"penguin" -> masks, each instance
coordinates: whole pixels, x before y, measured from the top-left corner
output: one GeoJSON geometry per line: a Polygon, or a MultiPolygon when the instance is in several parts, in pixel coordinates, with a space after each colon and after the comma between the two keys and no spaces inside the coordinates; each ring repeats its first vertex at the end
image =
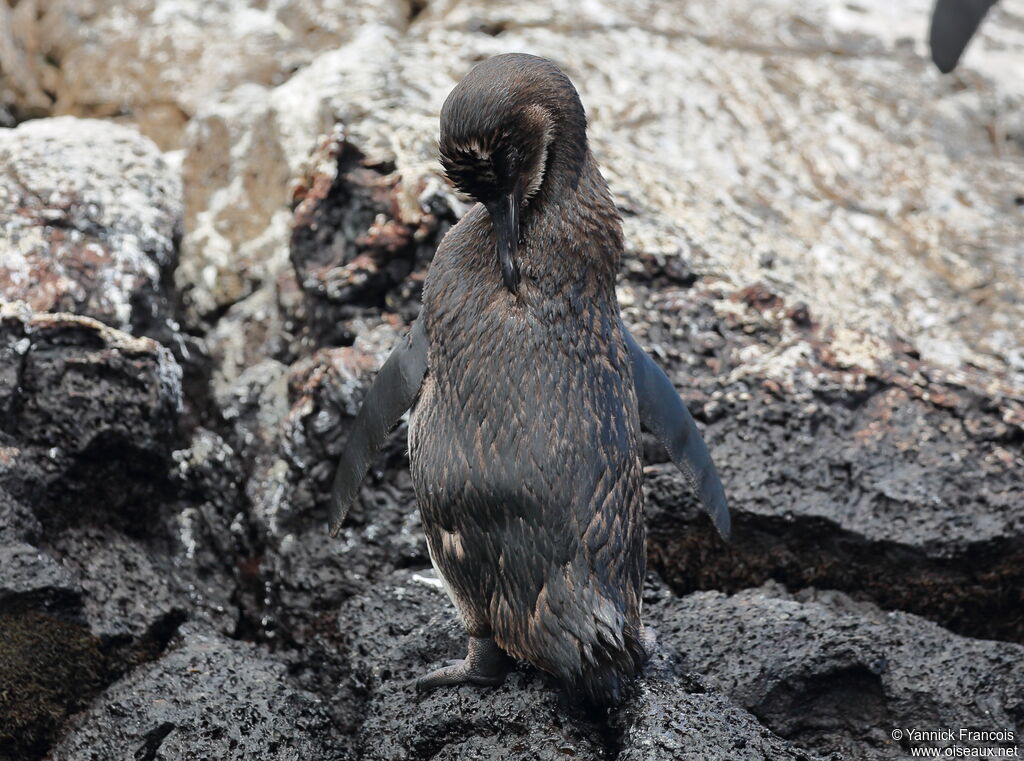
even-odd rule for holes
{"type": "Polygon", "coordinates": [[[985,16],[998,0],[936,0],[930,23],[929,40],[932,60],[941,73],[946,74],[951,73],[957,65],[960,58],[985,16]]]}
{"type": "Polygon", "coordinates": [[[700,499],[724,539],[730,534],[730,515],[722,484],[697,426],[668,377],[639,346],[621,321],[614,283],[623,253],[622,222],[587,142],[585,110],[572,83],[553,62],[523,53],[490,57],[472,69],[452,91],[441,109],[439,156],[450,183],[476,203],[440,242],[424,284],[421,313],[379,371],[352,425],[331,493],[330,531],[335,536],[374,457],[401,416],[411,408],[408,438],[411,472],[430,556],[468,634],[468,655],[418,679],[419,690],[462,684],[502,684],[515,657],[557,677],[572,696],[591,706],[615,706],[647,658],[652,640],[641,623],[641,595],[645,572],[641,424],[657,436],[700,499]]]}

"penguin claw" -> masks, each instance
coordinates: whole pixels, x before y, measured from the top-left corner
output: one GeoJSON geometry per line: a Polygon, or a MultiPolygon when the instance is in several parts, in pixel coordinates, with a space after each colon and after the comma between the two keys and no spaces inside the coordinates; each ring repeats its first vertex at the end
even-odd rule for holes
{"type": "Polygon", "coordinates": [[[469,637],[469,651],[465,658],[446,662],[447,666],[425,674],[416,680],[416,688],[418,692],[454,684],[476,684],[486,687],[495,687],[502,683],[512,667],[512,661],[491,637],[469,637]]]}
{"type": "Polygon", "coordinates": [[[505,681],[506,673],[490,674],[482,673],[473,669],[467,660],[450,660],[446,666],[428,673],[416,680],[416,688],[418,692],[426,692],[442,686],[451,686],[465,684],[471,684],[481,686],[499,686],[505,681]]]}
{"type": "Polygon", "coordinates": [[[488,637],[471,637],[469,644],[467,658],[448,660],[446,666],[426,674],[416,681],[416,690],[422,692],[445,686],[468,684],[483,686],[497,686],[503,683],[511,667],[511,659],[488,637]]]}

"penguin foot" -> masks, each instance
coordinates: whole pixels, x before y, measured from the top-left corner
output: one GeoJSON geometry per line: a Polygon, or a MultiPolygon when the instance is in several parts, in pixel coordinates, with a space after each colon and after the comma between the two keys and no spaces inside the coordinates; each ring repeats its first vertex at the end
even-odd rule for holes
{"type": "Polygon", "coordinates": [[[511,667],[511,658],[498,647],[491,637],[470,637],[467,658],[458,660],[449,660],[445,667],[430,672],[416,680],[416,689],[421,692],[432,690],[438,687],[451,685],[472,684],[483,686],[497,686],[503,683],[511,667]]]}
{"type": "Polygon", "coordinates": [[[656,630],[652,626],[641,624],[640,631],[640,635],[641,643],[649,660],[654,655],[657,649],[657,645],[656,630]]]}

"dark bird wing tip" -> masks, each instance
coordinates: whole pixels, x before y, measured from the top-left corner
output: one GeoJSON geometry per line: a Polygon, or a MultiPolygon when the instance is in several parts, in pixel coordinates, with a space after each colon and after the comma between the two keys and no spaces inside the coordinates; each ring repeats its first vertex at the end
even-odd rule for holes
{"type": "Polygon", "coordinates": [[[417,319],[406,336],[400,340],[378,373],[366,394],[351,428],[338,464],[331,495],[330,520],[328,528],[331,537],[337,536],[356,496],[360,485],[371,465],[374,458],[401,417],[415,403],[427,366],[428,342],[422,320],[417,319]]]}
{"type": "Polygon", "coordinates": [[[724,489],[708,453],[708,465],[703,475],[708,482],[706,488],[701,489],[698,494],[705,509],[711,518],[722,539],[728,541],[731,535],[731,513],[724,489]]]}
{"type": "Polygon", "coordinates": [[[723,540],[728,542],[731,537],[731,518],[728,506],[723,503],[709,508],[713,522],[719,534],[723,540]]]}
{"type": "Polygon", "coordinates": [[[728,539],[731,532],[731,521],[728,505],[720,478],[698,428],[674,386],[662,370],[642,349],[625,326],[620,325],[632,365],[641,423],[661,440],[674,463],[686,477],[723,539],[728,539]]]}
{"type": "Polygon", "coordinates": [[[948,74],[953,71],[985,16],[997,0],[936,0],[930,23],[929,42],[932,60],[941,73],[948,74]]]}
{"type": "Polygon", "coordinates": [[[710,456],[705,450],[705,458],[694,451],[697,447],[691,443],[680,457],[685,457],[686,468],[679,462],[680,456],[674,453],[671,455],[685,475],[691,475],[688,471],[698,465],[701,480],[691,480],[695,492],[718,532],[725,541],[729,540],[731,532],[731,515],[724,489],[710,456]]]}
{"type": "Polygon", "coordinates": [[[348,514],[350,505],[339,501],[332,494],[332,502],[330,515],[328,525],[328,530],[330,537],[335,538],[340,532],[344,521],[348,514]]]}

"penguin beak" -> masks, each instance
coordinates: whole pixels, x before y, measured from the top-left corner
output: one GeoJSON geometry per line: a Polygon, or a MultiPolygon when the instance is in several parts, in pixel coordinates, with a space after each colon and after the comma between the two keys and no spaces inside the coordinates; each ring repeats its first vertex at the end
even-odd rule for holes
{"type": "Polygon", "coordinates": [[[496,202],[486,205],[492,221],[496,240],[496,252],[504,284],[511,293],[516,294],[520,278],[518,264],[515,257],[518,245],[519,231],[520,195],[516,190],[502,195],[496,202]]]}

